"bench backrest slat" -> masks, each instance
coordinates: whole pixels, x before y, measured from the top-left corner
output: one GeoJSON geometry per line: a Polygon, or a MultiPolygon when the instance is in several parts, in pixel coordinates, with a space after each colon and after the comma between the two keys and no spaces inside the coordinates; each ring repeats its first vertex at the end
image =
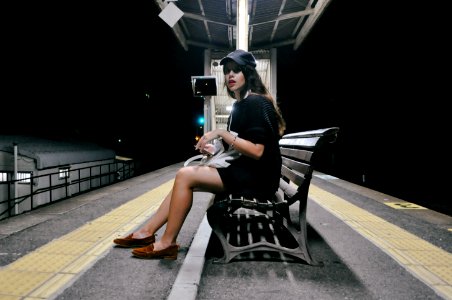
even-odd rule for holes
{"type": "Polygon", "coordinates": [[[301,147],[307,149],[314,149],[320,137],[287,137],[287,135],[286,134],[279,142],[280,146],[284,146],[301,147]]]}
{"type": "Polygon", "coordinates": [[[295,173],[290,169],[283,165],[281,171],[281,175],[294,183],[298,186],[301,186],[305,180],[304,174],[299,174],[295,173]]]}
{"type": "Polygon", "coordinates": [[[304,177],[305,177],[311,173],[313,173],[312,172],[310,164],[305,163],[293,160],[283,157],[282,158],[283,162],[283,166],[293,170],[294,172],[299,173],[304,177]]]}
{"type": "Polygon", "coordinates": [[[296,149],[286,148],[281,147],[280,149],[282,157],[287,157],[308,162],[310,162],[312,157],[313,152],[311,151],[304,150],[300,149],[296,149]]]}
{"type": "Polygon", "coordinates": [[[311,137],[330,136],[334,135],[335,136],[339,130],[339,127],[328,127],[330,128],[325,128],[307,131],[298,132],[284,135],[283,138],[293,138],[304,137],[302,138],[311,137]]]}

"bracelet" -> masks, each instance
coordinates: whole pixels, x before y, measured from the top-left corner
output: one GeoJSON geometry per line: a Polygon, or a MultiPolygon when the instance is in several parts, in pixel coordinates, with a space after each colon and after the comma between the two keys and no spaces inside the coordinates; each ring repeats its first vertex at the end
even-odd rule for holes
{"type": "Polygon", "coordinates": [[[234,148],[234,144],[237,138],[237,135],[234,135],[234,138],[230,145],[231,148],[234,148]]]}

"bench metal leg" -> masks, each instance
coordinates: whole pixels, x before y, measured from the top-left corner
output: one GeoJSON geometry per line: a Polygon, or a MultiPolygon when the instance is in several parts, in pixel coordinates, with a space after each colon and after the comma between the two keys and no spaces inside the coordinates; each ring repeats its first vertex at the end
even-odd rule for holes
{"type": "Polygon", "coordinates": [[[223,257],[213,262],[219,263],[228,263],[235,257],[243,253],[255,251],[276,251],[299,258],[310,265],[320,265],[312,257],[309,250],[307,240],[305,205],[299,215],[300,222],[297,229],[286,211],[267,211],[267,215],[261,211],[248,210],[245,214],[246,209],[241,208],[238,210],[231,208],[231,202],[226,200],[214,203],[207,211],[207,218],[212,230],[218,238],[223,248],[223,257]],[[259,233],[257,227],[266,227],[259,233]],[[268,238],[268,231],[273,237],[268,238]],[[278,236],[282,237],[281,242],[278,236]]]}

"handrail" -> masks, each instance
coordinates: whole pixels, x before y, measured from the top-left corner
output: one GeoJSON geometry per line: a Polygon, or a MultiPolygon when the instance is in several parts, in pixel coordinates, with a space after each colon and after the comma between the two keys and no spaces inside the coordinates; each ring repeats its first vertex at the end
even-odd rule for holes
{"type": "MultiPolygon", "coordinates": [[[[20,214],[33,210],[39,207],[51,204],[90,191],[124,180],[133,176],[135,169],[134,161],[130,161],[126,163],[122,161],[74,169],[69,170],[69,176],[64,179],[64,183],[53,184],[52,179],[58,178],[61,172],[56,172],[30,177],[30,193],[16,197],[18,198],[11,197],[11,187],[16,183],[23,183],[24,179],[1,181],[0,186],[7,185],[6,194],[6,199],[2,199],[2,195],[0,193],[0,205],[8,203],[7,208],[0,212],[0,220],[16,215],[12,213],[15,206],[20,204],[25,201],[30,200],[30,209],[20,212],[20,214]],[[33,198],[42,193],[49,193],[49,202],[34,207],[33,198]],[[38,181],[48,179],[48,186],[43,187],[39,187],[38,181]],[[60,196],[55,196],[55,190],[65,189],[64,195],[60,196]],[[89,182],[88,188],[81,185],[85,182],[89,182]],[[83,176],[81,172],[88,172],[90,176],[83,176]],[[75,192],[71,192],[71,187],[78,187],[75,192]],[[93,169],[99,170],[93,176],[93,169]],[[76,178],[71,181],[71,177],[76,178]],[[106,173],[103,169],[107,169],[106,173]]],[[[8,178],[12,178],[12,171],[8,171],[8,178]]]]}

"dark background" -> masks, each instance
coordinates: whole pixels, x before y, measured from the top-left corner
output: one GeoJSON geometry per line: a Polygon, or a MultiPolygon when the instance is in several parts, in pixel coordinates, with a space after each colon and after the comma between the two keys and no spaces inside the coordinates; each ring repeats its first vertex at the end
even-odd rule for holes
{"type": "MultiPolygon", "coordinates": [[[[14,3],[1,3],[4,19],[2,100],[0,133],[29,134],[58,139],[73,138],[92,141],[116,150],[119,155],[133,157],[144,172],[182,161],[195,154],[193,147],[198,126],[197,119],[203,112],[203,100],[192,96],[190,76],[203,74],[203,49],[192,47],[186,52],[179,44],[170,27],[157,16],[159,12],[153,1],[141,1],[14,3]]],[[[450,34],[441,15],[442,9],[436,5],[433,12],[425,4],[413,2],[384,5],[380,2],[333,0],[302,45],[295,52],[291,46],[278,48],[278,74],[277,98],[287,123],[287,133],[332,126],[342,128],[332,154],[319,169],[330,174],[418,204],[451,214],[442,175],[448,161],[446,119],[446,100],[451,99],[445,74],[451,71],[445,66],[450,59],[446,47],[450,34]]]]}

